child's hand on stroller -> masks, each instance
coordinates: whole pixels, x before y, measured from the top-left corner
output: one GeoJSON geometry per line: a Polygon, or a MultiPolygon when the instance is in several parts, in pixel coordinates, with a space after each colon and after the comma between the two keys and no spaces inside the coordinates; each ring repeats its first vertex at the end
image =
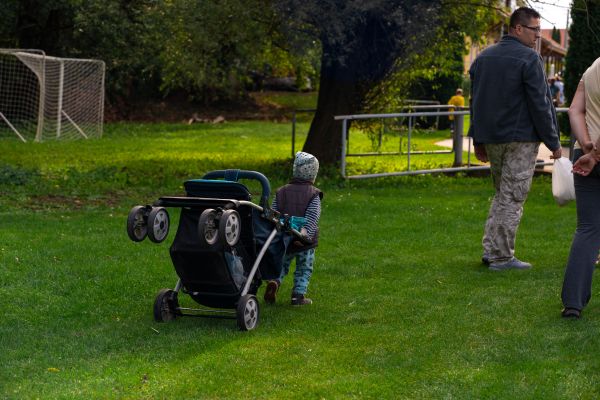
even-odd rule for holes
{"type": "Polygon", "coordinates": [[[304,244],[312,243],[312,241],[310,237],[309,237],[306,229],[304,228],[303,227],[300,231],[300,241],[304,244]]]}

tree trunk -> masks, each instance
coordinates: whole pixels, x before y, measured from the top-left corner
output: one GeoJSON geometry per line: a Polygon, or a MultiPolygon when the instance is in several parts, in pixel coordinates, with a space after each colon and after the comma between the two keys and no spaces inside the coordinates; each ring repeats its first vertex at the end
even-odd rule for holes
{"type": "Polygon", "coordinates": [[[316,156],[322,165],[333,165],[340,161],[342,140],[342,121],[334,121],[334,116],[355,114],[361,111],[365,98],[370,90],[387,75],[392,68],[398,51],[392,47],[385,30],[386,24],[382,22],[379,16],[372,16],[354,29],[355,35],[352,43],[328,42],[326,38],[321,38],[322,50],[320,81],[317,109],[309,131],[304,150],[316,156]]]}
{"type": "Polygon", "coordinates": [[[360,104],[362,100],[358,93],[356,80],[350,66],[337,63],[323,57],[321,65],[320,85],[318,96],[317,110],[311,124],[303,150],[316,156],[322,164],[334,164],[340,160],[342,139],[342,122],[334,120],[335,115],[347,115],[355,110],[356,103],[360,104]]]}

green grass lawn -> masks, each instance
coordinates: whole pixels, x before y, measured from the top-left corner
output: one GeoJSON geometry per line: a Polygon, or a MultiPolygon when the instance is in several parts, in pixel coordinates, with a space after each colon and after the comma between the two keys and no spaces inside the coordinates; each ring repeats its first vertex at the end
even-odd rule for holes
{"type": "Polygon", "coordinates": [[[279,108],[294,110],[308,110],[316,108],[317,100],[317,92],[296,92],[274,91],[265,91],[261,92],[254,92],[250,95],[258,104],[269,105],[279,108]]]}
{"type": "MultiPolygon", "coordinates": [[[[345,183],[334,177],[322,177],[316,182],[325,192],[316,267],[309,293],[315,304],[297,309],[289,304],[290,280],[285,281],[276,306],[262,304],[259,328],[250,332],[239,332],[233,320],[186,318],[163,324],[154,322],[151,308],[158,289],[174,286],[177,277],[167,251],[176,229],[163,244],[129,242],[125,229],[127,214],[132,205],[150,203],[163,194],[181,194],[183,179],[199,177],[210,169],[237,167],[265,172],[274,187],[283,183],[290,170],[290,124],[248,122],[206,126],[114,124],[102,140],[57,143],[23,144],[13,140],[0,140],[0,308],[0,399],[63,399],[84,398],[164,399],[179,398],[240,399],[251,398],[288,399],[504,398],[589,399],[599,398],[600,360],[600,309],[597,287],[581,321],[562,320],[559,315],[562,274],[575,224],[574,204],[559,209],[553,201],[548,177],[535,178],[517,239],[517,255],[535,265],[531,271],[490,272],[480,264],[480,239],[493,187],[487,178],[417,176],[345,183]]],[[[177,225],[178,211],[171,209],[173,227],[177,225]]],[[[182,294],[182,304],[194,305],[182,294]]]]}

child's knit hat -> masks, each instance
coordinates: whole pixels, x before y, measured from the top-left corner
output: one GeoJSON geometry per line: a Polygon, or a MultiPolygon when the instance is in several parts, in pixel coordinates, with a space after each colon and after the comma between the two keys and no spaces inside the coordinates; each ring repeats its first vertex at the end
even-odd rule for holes
{"type": "Polygon", "coordinates": [[[310,181],[314,183],[319,169],[319,163],[316,157],[311,154],[304,152],[297,152],[295,158],[293,166],[293,177],[296,178],[305,180],[310,181]]]}

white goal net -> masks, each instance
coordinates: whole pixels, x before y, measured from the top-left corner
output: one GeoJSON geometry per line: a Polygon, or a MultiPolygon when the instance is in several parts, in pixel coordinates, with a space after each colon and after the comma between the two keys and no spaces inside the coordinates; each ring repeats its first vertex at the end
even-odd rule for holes
{"type": "Polygon", "coordinates": [[[17,136],[23,141],[33,140],[38,141],[101,137],[103,128],[104,100],[104,87],[105,65],[103,61],[93,60],[51,57],[38,50],[26,50],[0,49],[0,137],[17,136]]]}

